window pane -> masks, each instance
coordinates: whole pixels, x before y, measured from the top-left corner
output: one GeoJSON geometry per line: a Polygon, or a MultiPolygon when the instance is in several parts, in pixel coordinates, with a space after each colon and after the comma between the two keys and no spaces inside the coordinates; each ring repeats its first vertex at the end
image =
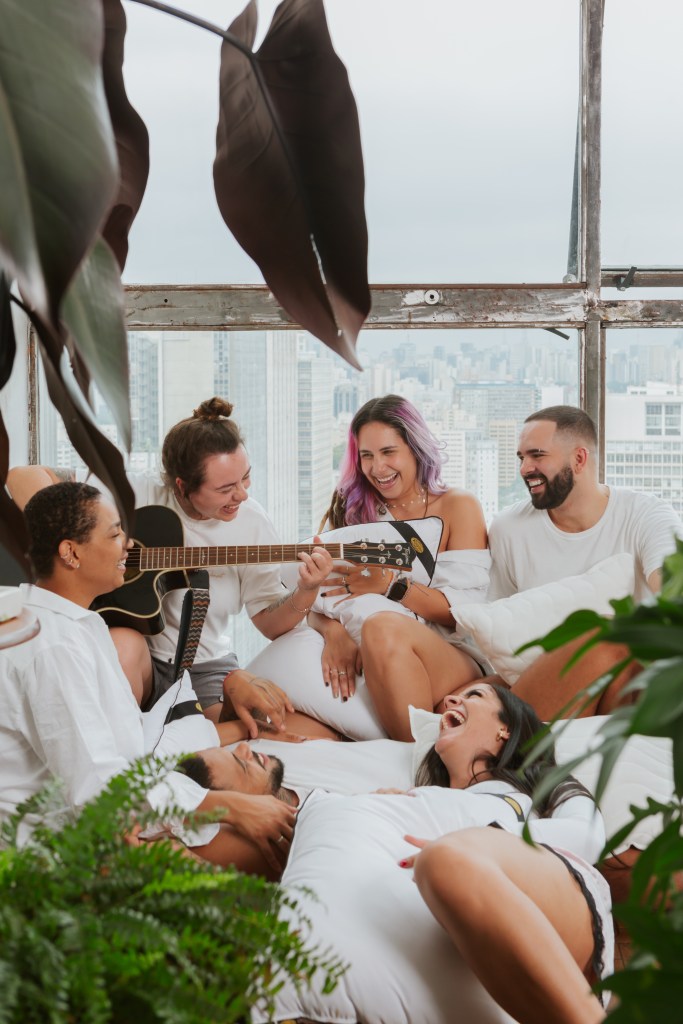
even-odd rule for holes
{"type": "Polygon", "coordinates": [[[671,503],[679,514],[683,514],[683,414],[683,332],[679,329],[613,330],[608,333],[606,427],[606,460],[605,479],[608,484],[653,492],[671,503]]]}
{"type": "MultiPolygon", "coordinates": [[[[408,330],[364,332],[358,350],[364,372],[354,371],[306,333],[291,331],[247,332],[129,332],[133,445],[128,464],[131,471],[158,471],[160,446],[168,429],[214,393],[229,397],[246,442],[253,471],[250,493],[267,509],[284,543],[293,543],[316,534],[334,488],[351,418],[368,398],[391,392],[400,393],[419,406],[432,430],[442,443],[446,457],[444,483],[476,492],[487,518],[526,493],[518,474],[516,452],[520,427],[528,414],[546,405],[578,402],[577,332],[566,340],[542,330],[490,330],[408,330]]],[[[62,467],[83,466],[71,447],[61,422],[41,387],[40,463],[62,467]]],[[[267,643],[243,612],[232,633],[242,664],[246,664],[267,643]]],[[[116,443],[117,431],[106,405],[97,401],[97,419],[104,432],[116,443]]]]}
{"type": "MultiPolygon", "coordinates": [[[[370,278],[374,281],[561,281],[566,269],[578,91],[579,0],[482,0],[477,4],[422,0],[327,0],[326,9],[335,46],[348,69],[360,116],[367,180],[366,205],[370,236],[370,278]]],[[[132,233],[126,280],[133,282],[260,282],[260,273],[232,239],[218,214],[211,177],[217,112],[218,38],[145,7],[128,5],[129,32],[126,53],[126,78],[130,96],[149,127],[152,147],[152,171],[145,199],[132,233]]],[[[193,12],[225,27],[242,8],[243,1],[195,0],[193,12]]],[[[261,33],[269,23],[275,0],[259,4],[261,33]]]]}
{"type": "MultiPolygon", "coordinates": [[[[640,0],[619,0],[606,3],[604,35],[603,99],[602,243],[604,265],[680,265],[683,224],[683,196],[680,185],[683,158],[678,127],[683,119],[683,94],[680,87],[680,54],[683,47],[683,5],[667,0],[649,0],[646,8],[640,0]]],[[[639,289],[637,298],[645,297],[639,289]]]]}

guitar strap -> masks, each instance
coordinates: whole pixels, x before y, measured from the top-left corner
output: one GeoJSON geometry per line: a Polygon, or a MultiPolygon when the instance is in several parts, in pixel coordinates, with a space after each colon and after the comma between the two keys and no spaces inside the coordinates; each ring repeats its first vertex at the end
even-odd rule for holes
{"type": "Polygon", "coordinates": [[[430,580],[432,579],[436,565],[434,558],[428,548],[424,543],[417,532],[407,521],[395,520],[391,520],[390,524],[403,538],[408,543],[425,570],[430,580]]]}
{"type": "Polygon", "coordinates": [[[210,599],[209,590],[209,576],[207,570],[192,570],[187,573],[190,588],[184,596],[174,668],[174,679],[178,680],[184,672],[192,667],[198,646],[210,599]]]}

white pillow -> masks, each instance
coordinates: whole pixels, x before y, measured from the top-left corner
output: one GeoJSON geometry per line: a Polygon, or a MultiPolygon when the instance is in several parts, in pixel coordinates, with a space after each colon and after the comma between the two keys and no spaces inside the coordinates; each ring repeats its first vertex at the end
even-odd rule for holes
{"type": "Polygon", "coordinates": [[[310,939],[320,951],[330,949],[351,965],[331,995],[322,994],[319,975],[315,976],[310,990],[287,981],[275,997],[275,1013],[270,1017],[260,1008],[252,1009],[252,1023],[302,1018],[318,1022],[384,1024],[408,1021],[412,1024],[434,1024],[438,1021],[454,1024],[512,1024],[512,1020],[485,992],[424,903],[409,871],[398,867],[397,861],[415,851],[403,838],[407,832],[430,839],[453,829],[489,823],[508,811],[505,803],[493,795],[474,802],[466,793],[432,788],[413,796],[338,796],[315,791],[298,812],[292,851],[281,883],[311,923],[310,939]]]}
{"type": "Polygon", "coordinates": [[[284,786],[299,790],[309,791],[316,788],[339,794],[370,793],[382,788],[410,789],[413,785],[412,759],[413,743],[384,739],[355,743],[313,740],[298,744],[284,744],[280,741],[264,738],[251,742],[252,749],[281,758],[284,765],[284,786]]]}
{"type": "Polygon", "coordinates": [[[273,641],[246,666],[247,670],[274,682],[286,691],[295,708],[328,725],[354,740],[368,740],[386,738],[386,733],[377,716],[363,677],[357,675],[355,695],[345,702],[332,696],[331,689],[324,685],[321,660],[324,643],[322,636],[306,624],[301,625],[273,641]]]}
{"type": "Polygon", "coordinates": [[[186,671],[156,702],[150,710],[142,713],[143,731],[146,753],[153,753],[161,759],[174,757],[220,745],[215,725],[204,716],[192,685],[189,673],[186,671]]]}
{"type": "Polygon", "coordinates": [[[521,672],[531,664],[543,650],[540,646],[531,647],[517,656],[514,652],[523,644],[541,637],[560,624],[575,610],[589,609],[601,614],[611,614],[610,600],[623,598],[633,592],[635,577],[633,556],[629,553],[620,553],[603,560],[584,573],[545,584],[493,602],[463,605],[453,610],[460,634],[471,636],[485,657],[490,661],[496,672],[512,686],[521,672]]]}
{"type": "MultiPolygon", "coordinates": [[[[410,579],[428,586],[433,575],[444,523],[439,517],[431,516],[421,520],[386,521],[348,526],[325,532],[320,535],[322,542],[348,544],[366,541],[374,543],[385,542],[390,546],[396,543],[410,546],[416,554],[411,567],[410,579]]],[[[371,615],[380,612],[390,612],[416,618],[410,610],[380,594],[370,594],[353,597],[323,597],[327,588],[324,584],[312,606],[312,610],[341,622],[355,641],[359,643],[363,622],[371,615]]],[[[390,550],[388,566],[400,571],[401,566],[393,564],[390,550]]],[[[290,579],[285,580],[292,587],[296,584],[290,579]]],[[[291,576],[291,568],[282,577],[291,576]]]]}
{"type": "MultiPolygon", "coordinates": [[[[621,752],[600,803],[607,837],[611,836],[631,820],[630,805],[646,808],[648,796],[666,803],[674,793],[672,758],[672,744],[670,739],[635,736],[629,739],[621,752]]],[[[581,754],[588,754],[601,741],[598,732],[611,716],[594,716],[570,721],[553,723],[553,731],[558,733],[555,752],[558,764],[568,763],[581,754]]],[[[440,716],[411,706],[410,711],[411,731],[415,741],[413,752],[413,780],[424,757],[438,738],[440,716]]],[[[653,816],[640,823],[622,845],[615,849],[619,854],[632,845],[644,849],[661,830],[662,826],[661,816],[653,816]]],[[[595,756],[589,758],[573,770],[572,774],[594,795],[601,761],[595,756]]]]}

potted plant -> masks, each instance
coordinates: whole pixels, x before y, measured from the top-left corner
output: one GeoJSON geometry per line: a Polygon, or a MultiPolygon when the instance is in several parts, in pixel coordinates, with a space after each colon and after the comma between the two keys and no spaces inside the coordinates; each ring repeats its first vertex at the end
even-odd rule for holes
{"type": "Polygon", "coordinates": [[[309,944],[305,922],[297,912],[297,902],[273,883],[201,862],[167,840],[141,843],[128,839],[134,822],[142,825],[151,817],[142,810],[143,795],[148,783],[148,771],[143,762],[116,778],[77,817],[56,830],[39,825],[28,844],[17,846],[17,831],[28,815],[48,810],[52,797],[49,791],[26,803],[2,829],[0,856],[0,1018],[3,1024],[73,1024],[128,1024],[132,1021],[192,1024],[214,1021],[226,1024],[247,1019],[250,1006],[269,999],[287,976],[304,984],[320,969],[330,991],[343,968],[330,953],[314,951],[309,944]]]}
{"type": "MultiPolygon", "coordinates": [[[[578,611],[544,638],[533,642],[549,651],[593,630],[573,661],[596,643],[605,641],[628,645],[631,656],[586,690],[587,701],[608,687],[624,666],[634,660],[645,666],[624,689],[635,701],[617,709],[601,727],[594,752],[601,761],[595,796],[600,800],[619,755],[630,736],[668,737],[672,742],[673,793],[668,803],[648,799],[645,808],[631,807],[632,819],[616,835],[609,837],[604,856],[622,844],[640,820],[662,814],[662,830],[638,856],[631,870],[625,901],[615,904],[614,917],[626,927],[633,944],[633,953],[625,968],[604,981],[603,986],[619,998],[608,1018],[620,1024],[676,1019],[676,1007],[683,1003],[683,792],[683,541],[677,540],[676,551],[664,561],[662,590],[652,600],[636,605],[631,597],[612,602],[614,617],[601,616],[591,611],[578,611]]],[[[576,758],[544,782],[544,788],[551,788],[584,758],[576,758]]],[[[581,711],[580,703],[572,717],[581,711]]]]}

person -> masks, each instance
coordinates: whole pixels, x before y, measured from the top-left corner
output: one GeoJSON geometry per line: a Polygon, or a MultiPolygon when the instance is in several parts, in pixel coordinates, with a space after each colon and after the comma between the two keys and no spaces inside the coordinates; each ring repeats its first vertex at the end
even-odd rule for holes
{"type": "MultiPolygon", "coordinates": [[[[25,510],[30,539],[30,555],[38,578],[34,585],[21,585],[22,601],[38,618],[41,629],[32,640],[4,650],[0,659],[0,697],[3,709],[0,733],[0,818],[7,817],[54,778],[61,780],[62,794],[55,820],[59,821],[64,809],[77,810],[113,778],[146,753],[143,716],[118,659],[117,652],[103,618],[88,609],[95,597],[122,586],[129,543],[123,532],[116,508],[96,489],[84,483],[64,482],[41,489],[29,500],[25,510]]],[[[223,791],[209,792],[174,772],[169,777],[173,803],[185,811],[225,811],[234,829],[257,845],[274,869],[292,836],[293,810],[271,796],[258,797],[223,791]]],[[[151,658],[142,635],[136,634],[140,659],[151,658]]]]}
{"type": "MultiPolygon", "coordinates": [[[[173,510],[181,522],[186,545],[205,547],[280,543],[273,526],[262,507],[249,496],[250,464],[243,437],[232,415],[233,405],[217,397],[202,402],[192,415],[171,428],[163,442],[161,479],[153,474],[128,474],[138,506],[159,505],[173,510]]],[[[284,593],[278,564],[210,567],[210,601],[191,675],[193,684],[206,715],[214,720],[234,714],[245,723],[252,738],[258,734],[258,725],[252,710],[281,729],[296,732],[296,720],[286,718],[295,711],[282,690],[269,680],[259,679],[257,685],[251,674],[239,670],[239,663],[226,636],[231,620],[245,605],[254,625],[270,640],[299,625],[333,564],[327,551],[316,547],[310,554],[301,552],[297,588],[284,593]]],[[[111,631],[122,665],[143,708],[150,706],[173,681],[173,668],[178,640],[183,591],[173,589],[164,599],[165,626],[163,632],[149,638],[150,663],[134,629],[117,627],[111,631]]],[[[58,480],[57,472],[43,466],[13,468],[8,475],[8,488],[20,508],[37,489],[58,480]]]]}
{"type": "MultiPolygon", "coordinates": [[[[489,539],[492,561],[489,601],[586,571],[612,554],[628,552],[634,555],[635,571],[634,599],[638,602],[661,588],[661,568],[664,558],[673,551],[682,523],[671,506],[654,495],[599,483],[595,423],[584,411],[570,406],[552,406],[528,416],[520,435],[518,455],[521,475],[530,497],[499,513],[490,524],[489,539]]],[[[515,683],[515,693],[532,704],[541,718],[548,720],[570,703],[574,696],[628,656],[625,646],[600,643],[564,672],[567,662],[584,641],[584,637],[550,653],[541,654],[515,683]]],[[[581,712],[585,715],[611,713],[621,700],[623,688],[640,667],[635,664],[620,673],[603,695],[595,697],[581,712]]]]}
{"type": "MultiPolygon", "coordinates": [[[[345,1015],[351,1020],[348,999],[361,1017],[395,1018],[386,1010],[387,992],[397,985],[405,1019],[413,1019],[409,1002],[415,991],[429,990],[431,1020],[448,1020],[453,998],[461,994],[471,1008],[476,1004],[485,1019],[495,1019],[454,964],[455,983],[448,979],[446,955],[430,916],[431,911],[489,993],[517,1022],[587,1024],[604,1019],[604,1011],[589,986],[612,971],[613,933],[608,885],[593,865],[605,844],[604,824],[589,793],[572,777],[554,787],[533,809],[532,792],[556,769],[553,748],[538,747],[536,760],[527,765],[530,747],[545,735],[536,713],[510,690],[477,680],[447,701],[436,741],[419,767],[414,789],[348,797],[312,793],[297,814],[297,840],[281,881],[286,892],[294,893],[307,883],[317,896],[303,903],[318,945],[330,945],[350,967],[343,981],[345,1015]],[[413,867],[420,892],[401,875],[413,867]],[[522,838],[527,826],[535,845],[522,838]],[[320,835],[325,837],[323,857],[319,854],[320,835]],[[392,862],[405,870],[391,874],[392,862]],[[341,872],[348,884],[337,884],[341,872]]],[[[298,993],[288,984],[276,999],[276,1018],[314,1017],[320,993],[298,993]]]]}
{"type": "Polygon", "coordinates": [[[447,488],[441,480],[442,458],[438,443],[418,410],[406,399],[391,393],[362,405],[351,423],[338,486],[324,521],[332,527],[382,520],[405,520],[437,515],[444,526],[431,586],[394,578],[387,587],[386,574],[390,570],[352,568],[344,572],[344,586],[332,585],[325,593],[343,600],[361,594],[387,595],[387,610],[375,613],[363,623],[360,647],[353,641],[341,623],[314,613],[308,621],[324,635],[323,679],[343,700],[354,696],[356,675],[361,670],[386,734],[395,739],[410,740],[408,704],[430,710],[452,689],[482,675],[482,668],[471,651],[456,638],[451,606],[459,600],[484,600],[488,583],[489,558],[486,528],[481,506],[472,494],[457,488],[447,488]],[[391,613],[392,602],[413,613],[408,619],[391,613]]]}
{"type": "MultiPolygon", "coordinates": [[[[177,766],[179,771],[205,789],[211,791],[234,791],[259,796],[271,795],[293,809],[299,806],[301,796],[299,791],[283,786],[284,764],[280,758],[253,750],[248,742],[242,742],[234,746],[214,746],[196,752],[181,759],[177,766]]],[[[223,822],[217,835],[207,844],[193,847],[193,852],[205,859],[222,866],[231,865],[246,873],[262,875],[272,881],[280,878],[283,865],[266,860],[258,846],[240,834],[227,822],[223,822]]]]}
{"type": "MultiPolygon", "coordinates": [[[[588,987],[604,973],[605,930],[611,933],[608,887],[600,875],[577,851],[575,812],[588,832],[595,830],[587,791],[571,777],[545,797],[539,807],[534,836],[543,845],[531,846],[507,831],[488,828],[467,828],[428,843],[413,836],[408,839],[422,851],[399,862],[403,868],[414,868],[414,878],[425,903],[489,993],[519,1024],[588,1024],[605,1019],[604,1009],[588,987]]],[[[555,764],[551,748],[531,766],[524,766],[529,741],[543,727],[532,709],[504,688],[483,684],[470,687],[461,696],[448,698],[437,741],[420,766],[418,783],[475,791],[493,787],[507,800],[515,793],[532,794],[536,784],[555,764]]]]}

